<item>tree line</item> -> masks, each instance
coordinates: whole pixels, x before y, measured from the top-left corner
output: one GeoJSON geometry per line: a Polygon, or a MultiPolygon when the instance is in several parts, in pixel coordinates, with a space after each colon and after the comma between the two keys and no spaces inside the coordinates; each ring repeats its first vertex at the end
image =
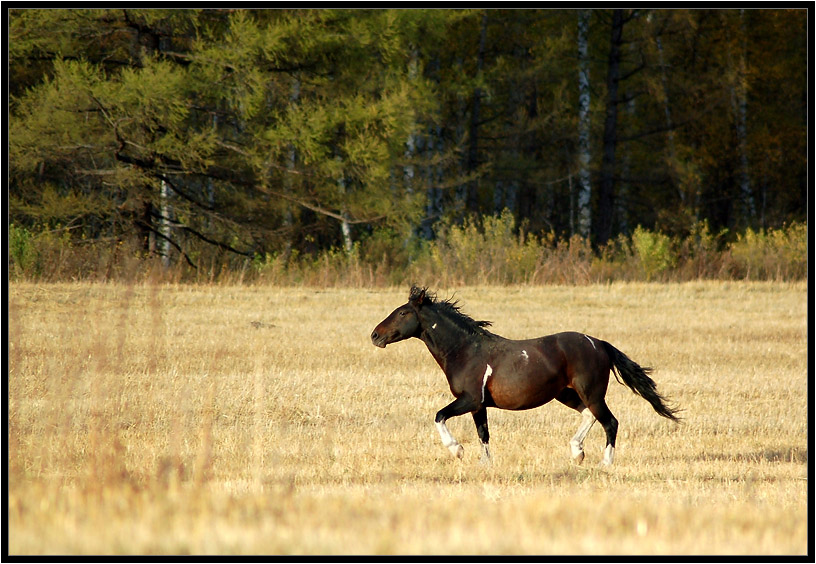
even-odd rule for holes
{"type": "Polygon", "coordinates": [[[414,240],[433,240],[441,227],[508,211],[519,229],[562,237],[581,236],[598,248],[641,227],[685,238],[703,223],[714,232],[777,228],[807,218],[807,9],[660,10],[242,9],[12,9],[7,11],[9,56],[9,198],[11,223],[33,230],[59,230],[72,239],[115,245],[127,240],[137,252],[196,265],[208,252],[237,257],[301,256],[377,239],[404,248],[414,240]]]}

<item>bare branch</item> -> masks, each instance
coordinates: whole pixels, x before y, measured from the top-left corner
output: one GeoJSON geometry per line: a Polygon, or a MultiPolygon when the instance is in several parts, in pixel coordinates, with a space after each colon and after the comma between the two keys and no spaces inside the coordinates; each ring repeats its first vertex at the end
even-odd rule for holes
{"type": "Polygon", "coordinates": [[[360,219],[352,219],[348,217],[324,208],[315,204],[313,204],[287,194],[271,190],[264,188],[260,188],[260,190],[271,195],[285,199],[317,213],[351,224],[373,223],[385,219],[386,215],[381,215],[373,217],[360,219]]]}
{"type": "Polygon", "coordinates": [[[198,267],[182,249],[176,242],[147,223],[137,219],[136,224],[140,225],[160,238],[165,240],[169,242],[185,259],[188,264],[195,269],[198,270],[198,267]]]}

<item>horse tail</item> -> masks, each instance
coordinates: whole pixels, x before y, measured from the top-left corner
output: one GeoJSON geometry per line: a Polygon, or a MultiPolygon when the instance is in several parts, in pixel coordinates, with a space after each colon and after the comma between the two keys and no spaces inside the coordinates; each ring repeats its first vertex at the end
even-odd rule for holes
{"type": "Polygon", "coordinates": [[[636,394],[647,400],[658,414],[674,421],[680,421],[676,414],[681,410],[675,407],[670,406],[666,398],[659,394],[656,388],[656,384],[650,376],[652,369],[648,367],[641,367],[622,352],[610,344],[604,341],[604,345],[611,361],[612,369],[618,382],[626,385],[636,394]]]}

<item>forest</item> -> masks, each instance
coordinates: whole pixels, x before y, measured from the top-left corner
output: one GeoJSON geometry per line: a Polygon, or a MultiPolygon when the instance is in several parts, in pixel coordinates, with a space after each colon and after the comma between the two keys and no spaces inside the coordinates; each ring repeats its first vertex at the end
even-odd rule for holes
{"type": "Polygon", "coordinates": [[[807,144],[809,11],[805,9],[13,9],[7,10],[9,263],[11,277],[63,279],[128,277],[148,267],[173,271],[178,279],[258,276],[285,282],[320,282],[307,273],[355,273],[360,284],[397,284],[433,271],[441,283],[452,269],[478,269],[461,282],[587,282],[611,279],[805,277],[808,188],[807,144]]]}

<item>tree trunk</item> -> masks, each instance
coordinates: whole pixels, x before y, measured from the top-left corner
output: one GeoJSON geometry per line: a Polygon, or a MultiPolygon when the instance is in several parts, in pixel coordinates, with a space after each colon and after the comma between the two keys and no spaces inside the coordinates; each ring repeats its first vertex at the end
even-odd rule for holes
{"type": "Polygon", "coordinates": [[[160,211],[161,215],[159,231],[162,236],[159,242],[160,253],[162,258],[162,263],[165,268],[171,266],[171,246],[170,242],[171,234],[170,215],[172,212],[169,201],[170,195],[170,191],[166,182],[162,179],[160,191],[160,211]]]}
{"type": "Polygon", "coordinates": [[[598,213],[595,232],[595,242],[599,245],[606,244],[612,233],[612,223],[614,210],[615,182],[615,156],[617,140],[617,121],[618,89],[620,77],[620,69],[623,22],[623,9],[614,9],[612,16],[612,20],[609,55],[608,59],[606,113],[603,136],[603,150],[598,193],[598,213]]]}
{"type": "MultiPolygon", "coordinates": [[[[341,230],[345,253],[350,254],[353,248],[353,244],[349,219],[349,213],[344,209],[340,213],[341,230]]],[[[346,194],[348,190],[345,175],[342,171],[340,176],[337,180],[337,184],[341,193],[346,194]]],[[[339,155],[334,158],[338,161],[343,161],[339,155]]]]}
{"type": "MultiPolygon", "coordinates": [[[[293,232],[294,220],[291,205],[287,203],[283,212],[283,224],[286,229],[285,239],[283,251],[283,257],[287,262],[291,255],[294,244],[294,236],[293,232]]],[[[284,178],[284,190],[288,195],[293,195],[293,176],[295,172],[297,155],[294,145],[290,142],[286,156],[286,172],[284,178]]],[[[300,96],[300,91],[301,83],[299,77],[293,76],[289,99],[289,103],[292,107],[297,104],[300,96]]]]}
{"type": "MultiPolygon", "coordinates": [[[[403,168],[405,186],[408,193],[413,193],[415,181],[416,172],[414,163],[417,155],[419,145],[421,141],[415,122],[414,122],[408,135],[404,155],[406,164],[403,168]]],[[[411,57],[408,66],[408,79],[412,82],[416,80],[418,69],[418,57],[419,55],[417,47],[411,50],[411,57]]]]}
{"type": "MultiPolygon", "coordinates": [[[[543,223],[539,221],[541,212],[540,208],[537,204],[537,187],[526,174],[519,185],[514,196],[514,201],[517,212],[518,223],[521,224],[524,219],[528,219],[533,230],[543,223]]],[[[538,159],[542,144],[539,137],[537,128],[526,132],[524,136],[524,144],[523,148],[526,158],[534,162],[538,159]]],[[[530,82],[530,89],[528,94],[526,112],[529,122],[535,122],[538,116],[538,92],[536,82],[533,78],[530,82]]]]}
{"type": "Polygon", "coordinates": [[[432,226],[444,214],[443,199],[443,191],[438,185],[444,181],[444,168],[441,164],[433,162],[436,156],[440,156],[444,149],[441,127],[435,125],[427,137],[426,149],[431,163],[426,168],[427,195],[426,216],[421,225],[423,238],[430,241],[434,235],[432,226]]]}
{"type": "Polygon", "coordinates": [[[142,244],[143,250],[147,256],[151,255],[155,253],[155,235],[150,227],[153,223],[153,204],[149,201],[145,201],[141,213],[141,217],[137,217],[136,224],[142,244]]]}
{"type": "Polygon", "coordinates": [[[341,228],[343,237],[345,253],[350,254],[353,249],[353,244],[350,225],[348,219],[348,214],[344,212],[343,214],[344,218],[341,222],[341,228]]]}
{"type": "MultiPolygon", "coordinates": [[[[445,175],[444,166],[436,160],[442,156],[445,146],[442,127],[438,124],[430,126],[426,133],[425,156],[428,163],[425,167],[426,192],[427,196],[426,217],[421,223],[421,233],[423,238],[430,240],[434,237],[433,224],[444,215],[443,189],[438,186],[444,181],[445,175]]],[[[439,55],[434,55],[428,63],[428,72],[437,85],[439,84],[439,55]]]]}
{"type": "MultiPolygon", "coordinates": [[[[678,175],[678,165],[675,133],[674,131],[672,113],[669,98],[669,82],[662,38],[656,34],[655,39],[658,57],[662,92],[663,110],[665,125],[667,132],[667,151],[666,158],[669,177],[684,208],[693,208],[694,197],[687,194],[687,189],[678,175]]],[[[647,17],[648,22],[652,20],[651,12],[647,17]]]]}
{"type": "Polygon", "coordinates": [[[740,31],[739,52],[736,84],[732,91],[732,102],[735,107],[737,146],[739,153],[739,166],[738,181],[743,208],[744,217],[748,224],[755,216],[755,205],[751,185],[749,170],[747,142],[747,92],[746,83],[747,79],[746,64],[745,30],[744,9],[740,9],[739,13],[740,23],[740,31]]]}
{"type": "MultiPolygon", "coordinates": [[[[479,124],[481,111],[482,89],[477,85],[474,89],[469,132],[469,143],[467,157],[467,170],[470,174],[477,169],[479,160],[478,153],[479,124]]],[[[481,78],[484,62],[488,13],[484,12],[482,17],[479,43],[477,57],[477,79],[481,78]]],[[[467,210],[478,214],[479,206],[478,181],[472,180],[468,183],[467,198],[467,210]]]]}
{"type": "Polygon", "coordinates": [[[579,63],[578,86],[579,93],[578,100],[578,162],[579,166],[577,188],[578,194],[574,199],[577,209],[577,232],[580,236],[588,238],[590,234],[591,220],[591,185],[590,164],[591,160],[590,147],[590,91],[588,45],[589,23],[591,11],[582,9],[579,13],[578,28],[578,55],[579,63]]]}

